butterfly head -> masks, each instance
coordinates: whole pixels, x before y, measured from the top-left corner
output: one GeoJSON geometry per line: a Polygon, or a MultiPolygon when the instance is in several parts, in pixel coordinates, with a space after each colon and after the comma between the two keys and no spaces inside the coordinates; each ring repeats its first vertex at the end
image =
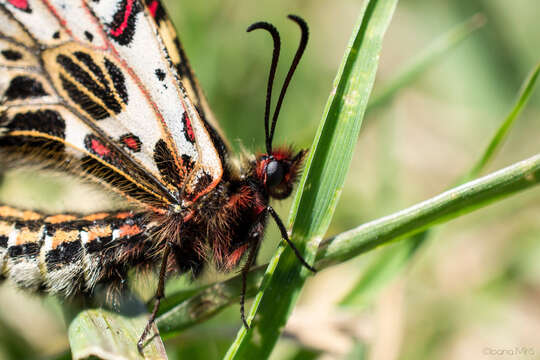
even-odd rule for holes
{"type": "Polygon", "coordinates": [[[281,148],[272,152],[271,155],[265,154],[257,157],[256,170],[256,175],[259,181],[264,187],[269,196],[276,199],[282,199],[286,198],[290,195],[297,180],[306,154],[306,150],[302,150],[296,153],[290,148],[281,148]]]}

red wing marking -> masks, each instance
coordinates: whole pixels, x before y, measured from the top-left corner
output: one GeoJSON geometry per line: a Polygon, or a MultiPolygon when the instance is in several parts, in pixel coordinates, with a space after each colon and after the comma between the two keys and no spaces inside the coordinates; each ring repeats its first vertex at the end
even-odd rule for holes
{"type": "MultiPolygon", "coordinates": [[[[122,21],[118,27],[110,30],[110,34],[115,37],[118,37],[122,35],[128,26],[128,22],[133,11],[133,0],[127,0],[127,3],[125,7],[125,11],[123,13],[123,17],[122,21]]],[[[122,17],[122,15],[121,11],[115,15],[115,19],[118,16],[122,17]]]]}
{"type": "Polygon", "coordinates": [[[58,215],[49,216],[43,220],[47,223],[54,224],[65,222],[72,221],[77,219],[77,217],[73,215],[60,214],[58,215]]]}
{"type": "Polygon", "coordinates": [[[109,213],[103,212],[101,213],[97,213],[93,214],[83,217],[83,220],[92,221],[100,220],[104,219],[110,215],[109,213]]]}
{"type": "Polygon", "coordinates": [[[188,138],[189,141],[194,142],[195,140],[195,136],[191,123],[191,121],[187,115],[187,112],[185,118],[184,116],[185,121],[186,131],[188,138]]]}
{"type": "Polygon", "coordinates": [[[38,213],[30,211],[24,211],[20,210],[7,206],[0,206],[0,217],[11,217],[18,218],[25,221],[28,220],[38,220],[42,218],[42,215],[38,213]]]}
{"type": "Polygon", "coordinates": [[[138,234],[142,232],[141,228],[137,225],[131,225],[125,224],[119,228],[120,233],[119,234],[120,237],[133,236],[138,234]]]}
{"type": "Polygon", "coordinates": [[[132,149],[136,149],[138,146],[137,142],[134,140],[135,139],[131,137],[129,138],[124,139],[124,143],[127,144],[125,145],[132,149]]]}
{"type": "Polygon", "coordinates": [[[28,11],[29,9],[28,1],[26,0],[8,0],[9,3],[19,9],[24,11],[28,11]]]}
{"type": "Polygon", "coordinates": [[[62,230],[58,230],[54,233],[53,240],[51,246],[52,249],[54,249],[59,245],[66,242],[70,242],[77,241],[79,237],[79,230],[74,230],[66,231],[62,230]]]}
{"type": "Polygon", "coordinates": [[[117,214],[116,213],[116,218],[119,219],[126,219],[126,218],[134,216],[132,212],[122,212],[117,214]]]}
{"type": "Polygon", "coordinates": [[[98,140],[94,138],[95,139],[91,139],[91,148],[97,155],[101,157],[105,157],[110,155],[111,151],[108,147],[103,144],[98,140]]]}
{"type": "Polygon", "coordinates": [[[112,232],[111,227],[110,225],[106,225],[104,226],[94,226],[89,229],[88,234],[88,242],[104,237],[106,237],[110,236],[112,232]]]}
{"type": "Polygon", "coordinates": [[[36,232],[27,228],[24,227],[20,229],[15,242],[15,245],[20,245],[24,244],[37,242],[38,239],[36,238],[35,234],[36,232]]]}
{"type": "Polygon", "coordinates": [[[130,134],[125,134],[127,135],[122,135],[119,139],[119,141],[129,148],[131,150],[134,152],[139,152],[141,149],[141,145],[142,145],[141,141],[136,135],[130,134]]]}
{"type": "Polygon", "coordinates": [[[155,0],[146,6],[148,6],[148,9],[152,17],[155,18],[156,16],[156,12],[158,8],[159,4],[157,0],[155,0]]]}

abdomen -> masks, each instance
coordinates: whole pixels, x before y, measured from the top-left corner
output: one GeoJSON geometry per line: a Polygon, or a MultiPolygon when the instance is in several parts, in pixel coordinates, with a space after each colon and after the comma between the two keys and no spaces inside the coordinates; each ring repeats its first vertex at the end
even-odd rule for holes
{"type": "Polygon", "coordinates": [[[130,212],[99,213],[85,216],[64,214],[50,216],[31,211],[24,211],[8,206],[0,206],[0,276],[9,280],[19,287],[34,291],[44,291],[65,296],[81,293],[91,292],[95,285],[100,282],[113,282],[123,280],[130,266],[143,265],[152,261],[147,250],[151,245],[148,235],[150,226],[143,215],[130,212]]]}

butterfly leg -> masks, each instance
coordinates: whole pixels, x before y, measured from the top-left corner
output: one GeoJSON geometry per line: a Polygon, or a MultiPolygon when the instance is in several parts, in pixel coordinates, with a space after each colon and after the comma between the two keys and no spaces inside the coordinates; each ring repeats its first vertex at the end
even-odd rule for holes
{"type": "Polygon", "coordinates": [[[172,244],[167,243],[163,255],[160,269],[158,285],[155,296],[154,303],[154,307],[150,317],[142,334],[138,342],[137,343],[137,347],[140,354],[143,355],[143,349],[144,341],[151,329],[155,321],[156,316],[159,309],[160,303],[164,295],[164,290],[166,273],[169,255],[170,255],[172,244]]]}
{"type": "Polygon", "coordinates": [[[240,302],[240,306],[241,318],[244,325],[246,329],[251,328],[247,322],[245,314],[245,300],[247,288],[247,278],[250,269],[253,265],[255,261],[256,256],[259,245],[257,242],[256,244],[252,245],[249,251],[248,258],[241,271],[242,279],[242,286],[240,302]]]}
{"type": "Polygon", "coordinates": [[[315,274],[317,271],[314,267],[308,264],[302,256],[299,251],[289,238],[287,231],[283,223],[276,212],[272,207],[268,206],[267,210],[272,217],[276,223],[281,233],[282,238],[288,243],[291,248],[302,265],[315,274]]]}

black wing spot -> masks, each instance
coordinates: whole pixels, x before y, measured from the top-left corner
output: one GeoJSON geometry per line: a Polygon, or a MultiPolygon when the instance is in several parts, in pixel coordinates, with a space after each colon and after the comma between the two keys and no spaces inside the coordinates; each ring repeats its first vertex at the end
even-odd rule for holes
{"type": "Polygon", "coordinates": [[[88,67],[89,70],[98,78],[101,83],[106,85],[106,79],[102,70],[94,61],[91,56],[87,53],[81,51],[77,51],[73,53],[76,58],[88,67]]]}
{"type": "Polygon", "coordinates": [[[117,92],[124,103],[128,105],[128,96],[127,89],[125,83],[125,78],[121,70],[113,63],[106,58],[105,59],[105,66],[113,82],[113,84],[117,92]]]}
{"type": "Polygon", "coordinates": [[[198,179],[192,192],[188,194],[187,195],[188,199],[192,200],[196,197],[213,182],[213,177],[205,171],[204,170],[198,179]]]}
{"type": "Polygon", "coordinates": [[[64,121],[58,112],[51,110],[40,110],[33,112],[17,113],[5,126],[11,131],[35,131],[48,134],[52,136],[58,137],[63,139],[65,136],[65,123],[64,121]]]}
{"type": "Polygon", "coordinates": [[[47,265],[47,271],[53,271],[59,268],[63,265],[65,265],[76,262],[80,257],[79,255],[82,249],[81,241],[76,241],[68,242],[59,244],[55,249],[48,251],[45,257],[45,261],[47,265]]]}
{"type": "Polygon", "coordinates": [[[39,254],[39,250],[40,248],[38,243],[33,242],[31,243],[27,243],[20,245],[12,246],[8,248],[8,252],[10,257],[13,258],[24,256],[31,258],[35,258],[39,254]]]}
{"type": "Polygon", "coordinates": [[[4,235],[0,235],[0,248],[7,248],[8,240],[8,236],[4,235]]]}
{"type": "Polygon", "coordinates": [[[94,35],[88,31],[84,31],[84,34],[86,38],[89,42],[92,42],[94,37],[94,35]]]}
{"type": "MultiPolygon", "coordinates": [[[[43,158],[44,162],[50,161],[53,157],[57,163],[63,163],[65,154],[64,151],[65,145],[61,142],[36,136],[6,136],[0,137],[0,148],[24,155],[43,158]],[[24,143],[24,147],[20,146],[24,143]]],[[[65,125],[59,114],[51,110],[42,110],[34,113],[30,112],[17,114],[12,118],[8,118],[5,113],[0,114],[0,122],[1,126],[11,131],[20,130],[35,130],[39,132],[46,132],[50,131],[52,135],[64,138],[65,125]],[[35,129],[36,125],[40,129],[35,129]],[[45,121],[38,121],[42,119],[45,121]]]]}
{"type": "Polygon", "coordinates": [[[186,169],[185,173],[187,174],[191,172],[194,169],[195,163],[190,156],[186,154],[182,154],[181,159],[182,157],[182,166],[186,169]]]}
{"type": "Polygon", "coordinates": [[[60,33],[61,32],[57,31],[53,34],[53,38],[55,39],[59,39],[60,37],[60,33]]]}
{"type": "MultiPolygon", "coordinates": [[[[122,107],[111,90],[107,81],[100,79],[100,83],[96,82],[85,69],[82,68],[70,58],[67,56],[61,54],[57,56],[57,63],[61,65],[75,80],[91,92],[97,97],[102,100],[105,106],[117,114],[121,112],[122,107]]],[[[109,60],[105,59],[105,65],[111,76],[111,77],[116,88],[119,82],[124,80],[120,70],[113,64],[109,60]]],[[[127,94],[125,90],[125,86],[122,82],[124,92],[120,93],[123,88],[118,89],[117,88],[124,103],[127,99],[127,94]]],[[[84,59],[85,57],[80,55],[82,53],[75,53],[74,55],[84,59]]],[[[93,60],[89,59],[90,63],[84,63],[89,67],[93,60]]],[[[94,73],[96,65],[90,69],[94,73]]],[[[90,102],[94,102],[90,98],[87,97],[90,102]]],[[[73,97],[72,100],[78,103],[73,97]]],[[[80,60],[84,62],[86,60],[80,60]]]]}
{"type": "Polygon", "coordinates": [[[158,69],[155,70],[155,74],[157,77],[159,81],[163,81],[164,80],[166,75],[164,71],[163,70],[158,68],[158,69]]]}
{"type": "Polygon", "coordinates": [[[78,104],[86,112],[95,120],[101,120],[107,118],[109,115],[105,108],[95,102],[87,95],[78,89],[78,87],[72,82],[68,80],[62,75],[60,75],[62,86],[67,93],[71,100],[78,104]]]}
{"type": "Polygon", "coordinates": [[[73,53],[74,58],[84,64],[84,68],[73,59],[65,55],[61,54],[57,56],[56,60],[74,80],[67,79],[60,73],[60,78],[64,89],[72,100],[79,105],[96,120],[100,120],[106,118],[113,113],[117,114],[121,112],[123,108],[120,99],[124,104],[128,104],[128,95],[125,83],[125,78],[120,68],[105,57],[103,65],[99,66],[89,54],[81,51],[77,51],[73,53]],[[102,101],[103,105],[99,104],[84,92],[84,88],[102,101]],[[104,71],[109,74],[110,80],[105,76],[104,71]],[[120,98],[115,97],[115,92],[120,98]],[[110,88],[114,85],[114,90],[110,88]]]}
{"type": "Polygon", "coordinates": [[[164,140],[160,139],[156,144],[154,150],[154,160],[159,171],[164,181],[177,186],[181,184],[183,180],[183,176],[182,175],[186,173],[181,171],[178,167],[173,157],[164,140]]]}
{"type": "Polygon", "coordinates": [[[0,52],[6,60],[12,61],[16,61],[22,59],[23,57],[22,53],[21,53],[18,51],[10,49],[5,49],[1,51],[0,52]]]}
{"type": "Polygon", "coordinates": [[[17,76],[12,79],[8,88],[5,93],[6,100],[11,100],[32,98],[41,97],[49,94],[43,89],[43,85],[37,80],[33,78],[25,76],[17,76]]]}

